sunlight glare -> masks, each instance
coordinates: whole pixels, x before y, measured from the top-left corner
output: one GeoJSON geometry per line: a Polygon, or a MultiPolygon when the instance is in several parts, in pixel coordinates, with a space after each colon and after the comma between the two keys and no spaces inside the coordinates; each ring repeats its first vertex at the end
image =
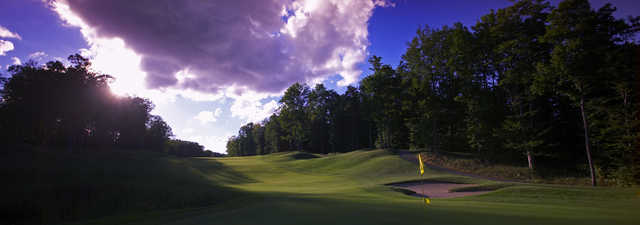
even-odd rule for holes
{"type": "Polygon", "coordinates": [[[98,39],[91,48],[93,69],[94,69],[100,72],[114,76],[115,80],[109,85],[113,93],[119,95],[141,95],[145,88],[144,78],[145,80],[146,73],[140,69],[141,57],[134,52],[126,47],[124,41],[118,38],[113,39],[98,39]]]}

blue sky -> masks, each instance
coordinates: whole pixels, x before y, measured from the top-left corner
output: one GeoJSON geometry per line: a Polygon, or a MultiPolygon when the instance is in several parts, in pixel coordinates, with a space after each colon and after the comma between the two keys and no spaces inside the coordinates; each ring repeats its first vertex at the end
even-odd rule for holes
{"type": "MultiPolygon", "coordinates": [[[[137,5],[123,0],[103,1],[93,4],[75,0],[42,1],[38,0],[3,0],[0,4],[0,26],[19,37],[0,37],[0,40],[11,42],[13,47],[0,55],[0,70],[3,76],[7,76],[6,68],[18,60],[23,63],[30,59],[40,62],[66,58],[69,54],[80,53],[96,59],[96,69],[114,75],[118,79],[114,88],[121,95],[132,94],[150,98],[157,105],[153,113],[161,116],[170,124],[177,138],[201,142],[207,149],[222,153],[228,137],[236,133],[241,125],[250,121],[259,121],[272,112],[283,88],[295,82],[321,83],[342,93],[347,83],[354,84],[369,73],[366,58],[371,55],[382,56],[384,62],[395,66],[419,26],[439,27],[457,22],[470,26],[490,10],[511,5],[505,0],[469,1],[460,0],[434,1],[405,0],[372,2],[368,0],[344,1],[276,1],[272,4],[249,7],[242,1],[222,5],[193,6],[194,1],[175,2],[163,4],[159,1],[140,1],[137,5]],[[143,17],[135,17],[142,12],[147,14],[143,17]],[[173,13],[175,18],[164,18],[173,13]],[[174,10],[167,15],[166,10],[174,10]],[[198,10],[207,7],[211,10],[198,10]]],[[[618,8],[617,16],[640,15],[640,4],[635,1],[612,1],[618,8]]],[[[605,1],[591,1],[594,8],[603,5],[605,1]]]]}

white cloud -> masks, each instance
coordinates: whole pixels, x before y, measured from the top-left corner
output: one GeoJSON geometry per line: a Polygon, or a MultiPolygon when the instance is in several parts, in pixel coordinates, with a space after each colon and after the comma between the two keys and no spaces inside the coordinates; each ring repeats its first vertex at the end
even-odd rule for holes
{"type": "Polygon", "coordinates": [[[38,51],[33,53],[32,53],[28,55],[28,58],[31,59],[40,59],[48,55],[44,52],[42,51],[38,51]]]}
{"type": "Polygon", "coordinates": [[[219,108],[214,111],[216,112],[208,111],[202,111],[197,114],[194,118],[194,119],[198,120],[203,124],[209,123],[212,122],[216,122],[218,117],[221,115],[221,109],[219,108]]]}
{"type": "Polygon", "coordinates": [[[310,65],[310,72],[317,75],[306,81],[314,83],[339,73],[342,78],[337,85],[344,86],[355,83],[363,72],[357,66],[366,61],[368,42],[368,21],[376,6],[384,7],[393,6],[393,4],[380,0],[371,1],[367,0],[357,1],[331,0],[320,1],[312,0],[293,1],[287,8],[290,13],[284,13],[288,17],[285,24],[280,31],[283,35],[287,35],[293,38],[293,44],[297,51],[310,52],[300,57],[303,64],[310,65]]]}
{"type": "Polygon", "coordinates": [[[14,46],[12,42],[4,40],[0,40],[0,56],[5,56],[7,52],[14,50],[14,46]]]}
{"type": "Polygon", "coordinates": [[[8,29],[2,26],[0,26],[0,38],[12,38],[20,40],[22,39],[21,36],[16,33],[12,32],[8,29]]]}
{"type": "Polygon", "coordinates": [[[395,7],[396,5],[395,3],[387,1],[381,0],[374,0],[374,4],[377,6],[384,7],[395,7]]]}
{"type": "MultiPolygon", "coordinates": [[[[343,79],[338,81],[339,86],[356,83],[361,73],[358,64],[364,62],[367,54],[368,40],[367,22],[376,6],[385,7],[394,5],[382,0],[335,0],[317,1],[307,0],[285,1],[278,0],[261,2],[266,10],[257,8],[261,15],[252,15],[250,9],[245,9],[229,2],[229,10],[237,13],[222,13],[226,16],[241,16],[248,12],[247,23],[254,34],[268,33],[267,37],[257,37],[258,42],[237,31],[242,31],[244,22],[230,24],[240,26],[231,34],[219,34],[221,38],[209,38],[200,43],[189,42],[185,49],[196,47],[204,51],[201,56],[210,60],[188,60],[182,69],[169,76],[177,81],[175,85],[152,89],[147,87],[148,81],[163,79],[153,72],[151,79],[144,68],[145,55],[132,50],[147,46],[146,50],[159,48],[147,44],[164,42],[163,37],[140,34],[146,38],[157,38],[151,42],[146,42],[128,34],[118,33],[116,24],[108,24],[111,34],[105,36],[101,26],[89,26],[85,21],[92,21],[98,17],[113,16],[110,12],[100,13],[95,15],[87,14],[94,7],[104,3],[93,3],[70,0],[46,1],[68,26],[78,27],[90,47],[81,51],[83,55],[92,59],[93,68],[99,72],[111,75],[116,79],[110,85],[113,92],[120,95],[134,95],[150,98],[156,105],[174,101],[178,95],[195,101],[215,101],[234,98],[232,116],[250,121],[258,121],[269,115],[276,107],[276,102],[260,103],[269,96],[280,96],[284,88],[296,81],[318,83],[338,73],[343,79]],[[227,46],[243,45],[247,40],[269,48],[246,46],[234,49],[229,54],[227,46]],[[279,4],[277,13],[272,15],[270,9],[273,4],[279,4]],[[220,46],[214,51],[209,51],[213,46],[220,46]],[[226,62],[231,59],[240,61],[226,62]],[[188,65],[197,61],[197,65],[188,65]]],[[[182,15],[192,19],[201,17],[202,21],[220,21],[198,10],[195,15],[187,14],[182,15]]],[[[180,62],[185,55],[163,52],[157,57],[180,62]]],[[[185,1],[191,11],[198,4],[210,5],[200,1],[185,1]]],[[[123,0],[103,4],[117,7],[130,4],[123,0]]],[[[146,23],[153,23],[157,18],[141,18],[146,23]]],[[[127,13],[135,12],[138,8],[128,8],[127,13]]],[[[201,34],[204,38],[219,32],[201,34]]],[[[154,12],[153,17],[165,15],[154,12]]],[[[177,36],[193,35],[176,33],[177,36]]],[[[207,22],[213,26],[219,22],[207,22]]],[[[180,14],[189,12],[177,10],[180,14]]],[[[98,23],[108,23],[108,19],[98,23]]],[[[170,28],[179,31],[183,28],[170,28]]]]}
{"type": "Polygon", "coordinates": [[[20,65],[22,64],[21,60],[17,57],[13,57],[11,58],[12,60],[12,64],[15,65],[20,65]]]}
{"type": "MultiPolygon", "coordinates": [[[[121,38],[114,37],[108,38],[98,36],[95,30],[89,26],[75,14],[71,10],[63,1],[47,1],[48,5],[56,12],[67,26],[79,27],[84,38],[89,44],[89,49],[79,49],[81,55],[91,59],[92,67],[95,71],[113,76],[115,79],[110,85],[111,92],[121,96],[130,95],[145,97],[150,99],[156,104],[163,104],[174,102],[177,96],[181,96],[196,101],[216,101],[224,96],[220,93],[208,93],[187,89],[183,89],[172,87],[157,89],[151,89],[147,88],[146,81],[147,73],[141,69],[141,65],[142,57],[128,47],[121,38]]],[[[177,75],[188,72],[186,71],[179,71],[177,75]]]]}
{"type": "Polygon", "coordinates": [[[234,134],[231,132],[226,132],[219,135],[209,135],[203,134],[204,132],[197,133],[194,128],[184,128],[180,132],[176,134],[176,138],[183,140],[192,141],[196,142],[204,146],[206,150],[210,150],[216,152],[222,153],[226,153],[226,146],[227,140],[234,134]]]}
{"type": "Polygon", "coordinates": [[[233,133],[228,132],[221,135],[214,135],[210,136],[202,135],[197,135],[191,136],[187,135],[183,136],[179,136],[178,138],[189,141],[193,141],[198,143],[204,146],[206,150],[210,150],[216,152],[222,153],[226,153],[226,144],[228,140],[233,134],[233,133]]]}
{"type": "Polygon", "coordinates": [[[69,64],[70,64],[68,60],[62,57],[53,57],[53,60],[63,63],[65,66],[69,66],[69,64]]]}
{"type": "Polygon", "coordinates": [[[230,109],[232,116],[243,120],[243,124],[251,122],[260,122],[274,113],[278,106],[277,102],[273,100],[267,102],[263,104],[262,101],[264,100],[261,98],[250,98],[243,97],[239,98],[236,98],[230,109]]]}
{"type": "Polygon", "coordinates": [[[394,5],[382,0],[298,0],[247,1],[243,0],[218,3],[197,0],[165,1],[161,4],[142,2],[132,4],[126,0],[98,1],[66,0],[48,1],[52,8],[68,25],[78,27],[90,45],[94,63],[118,64],[117,68],[134,68],[121,75],[104,70],[118,79],[112,87],[117,92],[139,92],[147,86],[165,91],[173,89],[180,90],[193,90],[218,96],[226,88],[236,86],[259,92],[275,93],[295,82],[307,82],[321,80],[337,74],[344,78],[337,83],[343,85],[355,83],[362,72],[357,65],[365,61],[367,55],[368,37],[367,23],[375,7],[385,7],[394,5]],[[195,23],[213,28],[205,32],[199,27],[194,27],[195,23]],[[154,35],[155,29],[159,28],[168,35],[154,35]],[[136,19],[139,23],[131,24],[129,19],[136,19]],[[166,20],[174,21],[167,25],[166,20]],[[123,13],[131,17],[122,17],[123,13]],[[117,52],[127,54],[111,54],[117,52]],[[121,81],[125,79],[136,81],[121,81]],[[110,10],[103,10],[107,6],[110,10]]]}
{"type": "Polygon", "coordinates": [[[181,134],[188,135],[192,134],[192,132],[193,134],[195,130],[192,128],[186,128],[181,130],[181,134]]]}

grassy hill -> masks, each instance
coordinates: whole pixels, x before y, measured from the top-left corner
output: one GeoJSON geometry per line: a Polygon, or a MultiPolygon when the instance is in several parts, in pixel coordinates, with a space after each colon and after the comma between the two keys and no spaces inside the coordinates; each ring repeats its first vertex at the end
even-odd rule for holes
{"type": "MultiPolygon", "coordinates": [[[[54,224],[61,221],[72,221],[83,220],[111,215],[134,214],[156,210],[163,210],[190,207],[199,207],[216,205],[244,194],[222,185],[231,181],[223,179],[206,179],[205,173],[209,170],[223,172],[226,167],[216,161],[210,161],[201,170],[191,167],[197,164],[197,159],[182,159],[148,152],[128,151],[99,151],[68,153],[64,151],[50,149],[42,152],[21,152],[0,156],[0,173],[3,181],[0,190],[0,224],[54,224]]],[[[227,171],[225,173],[237,180],[242,177],[227,171]]]]}
{"type": "MultiPolygon", "coordinates": [[[[127,164],[111,162],[96,165],[97,161],[82,163],[78,166],[106,167],[111,169],[109,179],[101,184],[123,183],[118,179],[138,180],[138,184],[129,186],[142,196],[130,194],[120,197],[132,203],[136,202],[160,204],[167,198],[174,204],[184,197],[184,205],[161,204],[165,207],[145,208],[149,213],[132,210],[124,210],[113,216],[77,223],[82,224],[416,224],[633,224],[640,220],[640,216],[636,212],[640,205],[639,188],[599,188],[544,185],[498,185],[494,182],[454,176],[427,170],[425,178],[469,183],[474,182],[489,186],[499,186],[504,188],[488,194],[452,199],[435,199],[427,208],[418,199],[393,190],[383,184],[417,179],[416,166],[387,151],[373,150],[327,155],[318,155],[296,152],[247,157],[178,159],[157,157],[149,161],[135,157],[127,164]],[[119,167],[133,167],[125,170],[129,173],[146,170],[139,175],[116,176],[119,167]],[[152,198],[159,195],[172,197],[152,198]],[[198,203],[209,202],[206,206],[198,203]]],[[[98,180],[92,172],[81,172],[89,184],[98,180]]]]}

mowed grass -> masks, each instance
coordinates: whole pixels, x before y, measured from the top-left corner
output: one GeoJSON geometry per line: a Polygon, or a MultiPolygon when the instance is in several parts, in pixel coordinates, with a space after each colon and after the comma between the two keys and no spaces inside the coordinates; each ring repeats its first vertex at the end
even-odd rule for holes
{"type": "Polygon", "coordinates": [[[229,170],[219,162],[208,160],[204,163],[197,159],[182,159],[154,153],[128,150],[97,151],[89,149],[80,152],[70,153],[63,150],[50,149],[40,152],[20,152],[0,155],[0,176],[2,180],[0,187],[0,224],[55,224],[65,221],[80,221],[114,215],[137,215],[144,212],[217,205],[247,194],[222,185],[236,182],[245,182],[246,178],[229,170]],[[226,177],[210,177],[216,179],[208,179],[210,174],[220,174],[226,177]]]}
{"type": "Polygon", "coordinates": [[[476,182],[486,187],[501,187],[496,191],[481,195],[450,199],[434,199],[431,205],[425,207],[421,200],[393,190],[384,184],[417,179],[416,166],[387,151],[373,150],[323,156],[304,153],[281,153],[263,156],[219,158],[194,158],[184,162],[211,182],[229,188],[238,194],[231,201],[208,207],[127,215],[83,222],[82,224],[378,224],[579,224],[637,224],[640,220],[640,188],[599,188],[527,184],[499,185],[494,182],[455,176],[427,170],[424,178],[462,183],[476,182]]]}

